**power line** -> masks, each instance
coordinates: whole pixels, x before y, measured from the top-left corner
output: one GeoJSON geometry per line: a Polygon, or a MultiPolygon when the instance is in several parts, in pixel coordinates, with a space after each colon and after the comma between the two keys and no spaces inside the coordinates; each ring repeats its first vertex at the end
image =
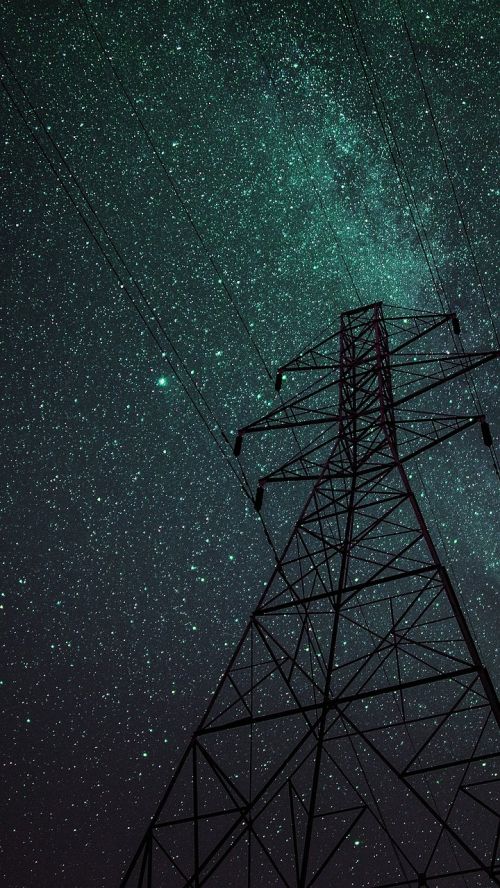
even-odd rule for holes
{"type": "MultiPolygon", "coordinates": [[[[164,173],[170,186],[181,206],[217,277],[235,310],[238,317],[268,377],[272,380],[272,375],[263,356],[261,349],[252,335],[251,331],[225,279],[219,264],[208,247],[196,223],[193,215],[186,204],[172,175],[166,166],[149,130],[144,121],[124,81],[109,55],[99,32],[92,20],[82,0],[76,0],[88,24],[89,28],[95,37],[102,57],[107,63],[118,85],[164,173]]],[[[274,553],[276,560],[278,560],[278,555],[261,514],[259,514],[265,536],[274,553]]],[[[241,463],[239,462],[240,470],[248,487],[248,482],[241,463]]],[[[301,447],[294,429],[292,433],[296,444],[301,447]]],[[[278,397],[282,404],[282,398],[278,397]]]]}
{"type": "Polygon", "coordinates": [[[141,299],[151,314],[161,333],[166,340],[199,396],[215,422],[219,426],[223,439],[229,444],[228,436],[218,421],[209,403],[188,370],[184,360],[166,330],[158,313],[147,297],[144,289],[131,270],[123,254],[116,244],[111,234],[100,218],[90,197],[75,174],[44,121],[41,115],[35,106],[10,65],[4,53],[0,49],[0,55],[10,74],[36,118],[44,133],[77,189],[100,229],[108,240],[117,258],[138,292],[141,299]]]}
{"type": "Polygon", "coordinates": [[[405,31],[411,50],[418,76],[437,141],[453,197],[470,254],[492,327],[497,344],[500,349],[500,338],[491,309],[475,252],[466,223],[462,205],[459,199],[442,140],[428,90],[425,83],[417,55],[415,45],[400,0],[395,0],[401,16],[405,31]]]}
{"type": "MultiPolygon", "coordinates": [[[[131,94],[108,54],[99,32],[92,21],[82,0],[76,0],[88,24],[96,39],[102,56],[108,64],[112,72],[114,78],[139,124],[142,131],[157,160],[160,164],[169,184],[182,207],[217,276],[220,283],[234,308],[241,323],[268,377],[272,380],[272,376],[258,344],[254,339],[247,323],[224,277],[220,266],[209,249],[197,225],[191,212],[184,201],[176,183],[170,172],[165,165],[162,157],[132,98],[131,94]]],[[[295,431],[293,431],[293,436],[297,446],[300,446],[295,431]]],[[[265,535],[270,539],[267,529],[263,523],[265,535]]],[[[244,472],[240,462],[240,471],[244,472]]],[[[279,400],[283,403],[281,396],[279,400]]]]}
{"type": "Polygon", "coordinates": [[[179,188],[156,146],[151,134],[142,117],[124,81],[108,53],[98,30],[91,18],[82,0],[75,0],[84,16],[89,28],[94,35],[102,57],[108,65],[116,82],[128,104],[157,160],[161,167],[169,185],[181,207],[193,231],[217,277],[218,282],[222,287],[233,307],[254,349],[267,376],[272,380],[272,374],[257,343],[254,338],[251,331],[227,282],[225,275],[206,242],[194,218],[181,193],[179,188]]]}
{"type": "MultiPolygon", "coordinates": [[[[119,285],[124,292],[146,328],[163,358],[183,389],[193,407],[214,441],[219,451],[235,476],[247,497],[252,500],[249,482],[242,479],[214,433],[202,411],[192,396],[187,385],[179,374],[174,364],[165,352],[158,335],[131,293],[123,277],[114,264],[74,197],[61,174],[50,157],[25,113],[20,106],[13,93],[2,78],[1,85],[32,138],[42,154],[55,177],[74,207],[119,285]]],[[[229,444],[229,438],[210,407],[206,399],[194,380],[188,376],[220,431],[225,441],[229,444]]],[[[38,115],[26,92],[13,72],[3,52],[0,49],[0,56],[29,104],[32,111],[38,115]]],[[[159,327],[187,374],[188,370],[181,356],[160,322],[159,327]]],[[[41,124],[60,157],[62,155],[46,127],[41,124]]],[[[99,225],[112,244],[113,243],[104,225],[99,220],[99,225]]],[[[149,304],[145,296],[142,297],[157,321],[156,313],[149,304]]],[[[84,200],[97,218],[96,212],[89,201],[84,200]]],[[[71,173],[72,180],[76,182],[76,177],[71,173]]],[[[70,169],[66,161],[65,166],[70,169]]],[[[115,247],[116,254],[120,255],[115,247]]],[[[243,473],[240,465],[240,472],[243,473]]]]}
{"type": "MultiPolygon", "coordinates": [[[[2,78],[0,82],[9,99],[47,163],[57,181],[63,189],[119,285],[120,289],[124,291],[132,306],[142,321],[160,353],[184,391],[227,465],[235,477],[246,498],[253,503],[252,488],[240,460],[237,470],[224,450],[199,406],[192,396],[185,382],[179,375],[173,363],[164,350],[157,334],[138,305],[128,287],[71,192],[61,174],[53,162],[12,92],[2,78]]],[[[10,65],[4,53],[0,49],[0,56],[37,119],[43,130],[95,218],[99,226],[110,241],[117,256],[121,255],[83,188],[38,112],[10,65]]],[[[219,430],[226,444],[230,445],[230,440],[222,425],[213,412],[203,393],[192,378],[184,361],[165,330],[155,310],[151,307],[144,293],[143,298],[155,317],[162,333],[178,358],[190,382],[194,387],[219,430]]],[[[279,559],[279,555],[262,515],[259,513],[258,518],[267,541],[273,553],[276,563],[279,559]]],[[[132,280],[137,284],[132,274],[128,272],[132,280]]]]}
{"type": "Polygon", "coordinates": [[[434,254],[407,171],[397,137],[379,83],[355,10],[351,2],[347,0],[360,41],[362,53],[356,37],[356,32],[350,20],[348,6],[341,0],[340,4],[367,84],[389,153],[390,159],[394,167],[400,187],[404,196],[411,220],[442,310],[447,312],[443,300],[448,301],[446,295],[434,254]],[[370,78],[370,73],[373,80],[373,87],[370,78]]]}
{"type": "MultiPolygon", "coordinates": [[[[249,327],[225,278],[223,271],[208,246],[172,175],[166,166],[162,157],[124,81],[109,55],[99,32],[92,20],[82,0],[75,0],[84,16],[91,31],[95,36],[102,57],[107,63],[119,87],[139,125],[147,141],[162,169],[171,188],[182,208],[217,277],[219,282],[231,303],[269,379],[273,378],[264,356],[249,327]]],[[[262,516],[258,513],[265,536],[272,549],[277,561],[278,555],[262,516]]],[[[250,486],[240,461],[239,467],[249,492],[250,486]]],[[[246,494],[253,500],[251,493],[246,494]]],[[[298,442],[294,431],[294,439],[298,442]]],[[[229,444],[227,436],[224,440],[229,444]]]]}
{"type": "Polygon", "coordinates": [[[276,97],[276,101],[282,121],[298,152],[311,183],[321,212],[332,235],[343,265],[359,304],[363,306],[363,301],[344,253],[337,233],[331,221],[321,192],[319,188],[304,151],[293,126],[289,123],[279,88],[252,21],[251,17],[243,0],[237,0],[238,4],[247,23],[252,41],[263,65],[276,97]]]}
{"type": "MultiPolygon", "coordinates": [[[[404,178],[408,185],[408,191],[406,190],[396,157],[391,145],[389,137],[370,77],[357,41],[354,28],[350,20],[348,10],[345,3],[341,0],[341,5],[362,69],[387,146],[410,213],[411,218],[431,276],[441,308],[446,312],[444,301],[450,313],[452,307],[441,277],[430,241],[422,221],[420,212],[395,131],[378,79],[360,24],[351,0],[347,0],[358,32],[362,48],[379,98],[380,106],[383,110],[394,144],[396,153],[403,172],[404,178]],[[415,208],[416,215],[422,226],[423,238],[420,232],[412,208],[412,203],[415,208]],[[436,278],[430,263],[424,241],[435,266],[436,278]]],[[[477,388],[476,381],[465,374],[465,382],[478,412],[485,413],[477,388]]],[[[490,450],[495,473],[500,480],[500,464],[494,445],[490,450]]],[[[464,349],[461,340],[454,338],[454,345],[458,354],[463,353],[464,349]]]]}

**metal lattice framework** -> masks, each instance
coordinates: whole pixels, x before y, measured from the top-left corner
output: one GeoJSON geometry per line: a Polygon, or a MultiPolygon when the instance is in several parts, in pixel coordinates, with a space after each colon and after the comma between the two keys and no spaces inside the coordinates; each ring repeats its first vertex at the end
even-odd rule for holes
{"type": "Polygon", "coordinates": [[[311,381],[303,391],[239,432],[235,453],[248,435],[280,428],[314,435],[290,460],[260,480],[255,504],[260,510],[265,487],[273,482],[309,481],[313,487],[281,557],[207,709],[184,754],[122,883],[146,888],[188,886],[288,886],[325,888],[415,886],[446,888],[500,885],[499,833],[500,711],[497,695],[479,655],[448,574],[433,543],[404,466],[409,459],[479,422],[485,446],[491,446],[490,429],[483,415],[447,415],[418,408],[422,396],[498,356],[500,352],[428,351],[428,336],[460,333],[456,316],[422,314],[384,319],[381,303],[342,314],[340,331],[302,353],[277,373],[278,391],[285,375],[304,372],[311,381]]]}

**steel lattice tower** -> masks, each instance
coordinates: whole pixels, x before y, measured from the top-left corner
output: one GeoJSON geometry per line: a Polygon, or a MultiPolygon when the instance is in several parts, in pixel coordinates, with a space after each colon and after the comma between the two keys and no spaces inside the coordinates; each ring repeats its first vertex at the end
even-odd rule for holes
{"type": "Polygon", "coordinates": [[[315,436],[290,459],[260,481],[255,504],[260,509],[265,486],[274,482],[309,481],[313,486],[283,553],[209,705],[182,758],[122,883],[140,888],[285,886],[326,888],[414,886],[446,888],[500,885],[499,831],[500,713],[498,698],[465,619],[459,601],[429,533],[405,467],[410,459],[478,422],[486,446],[491,446],[490,429],[483,415],[450,415],[424,409],[439,387],[485,363],[500,352],[467,353],[451,349],[451,336],[460,333],[455,314],[384,318],[381,302],[342,314],[340,331],[305,351],[277,372],[278,391],[284,375],[298,374],[308,387],[238,433],[237,455],[245,436],[278,428],[315,436]],[[449,346],[432,353],[428,344],[447,336],[449,346]]]}

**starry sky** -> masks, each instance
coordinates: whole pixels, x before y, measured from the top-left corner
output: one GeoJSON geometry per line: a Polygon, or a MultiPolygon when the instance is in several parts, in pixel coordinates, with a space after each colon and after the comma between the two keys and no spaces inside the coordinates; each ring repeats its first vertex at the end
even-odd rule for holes
{"type": "MultiPolygon", "coordinates": [[[[397,0],[339,2],[259,0],[137,2],[96,0],[36,2],[0,2],[2,14],[3,282],[2,412],[3,416],[2,607],[5,624],[2,669],[5,885],[74,888],[116,885],[272,569],[273,557],[256,515],[186,392],[197,401],[221,448],[230,456],[214,418],[230,436],[275,403],[269,375],[324,328],[335,329],[341,311],[378,300],[412,309],[442,310],[418,235],[424,230],[448,303],[460,316],[466,349],[495,348],[492,315],[499,323],[495,281],[495,34],[490,0],[401,2],[447,159],[447,172],[397,0]],[[402,188],[373,99],[389,132],[397,141],[402,188]],[[154,342],[136,305],[162,324],[154,342]],[[480,282],[453,195],[453,182],[481,278],[480,282]]],[[[434,538],[455,580],[483,658],[499,686],[497,597],[500,591],[499,483],[477,430],[421,459],[413,480],[434,538]]],[[[493,363],[477,372],[477,386],[496,437],[500,426],[498,370],[493,363]]],[[[296,501],[280,504],[278,491],[264,516],[277,546],[284,543],[296,501]]],[[[245,448],[244,464],[253,488],[267,453],[258,446],[245,448]]],[[[468,408],[470,398],[464,385],[438,403],[468,408]]],[[[274,443],[267,454],[283,462],[274,443]]]]}

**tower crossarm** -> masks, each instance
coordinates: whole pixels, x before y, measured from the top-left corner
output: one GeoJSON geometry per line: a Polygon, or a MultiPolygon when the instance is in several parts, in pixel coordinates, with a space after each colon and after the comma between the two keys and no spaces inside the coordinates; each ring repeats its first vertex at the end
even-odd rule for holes
{"type": "Polygon", "coordinates": [[[335,441],[347,441],[345,432],[354,422],[358,449],[356,470],[359,477],[379,471],[393,456],[388,445],[388,435],[393,438],[399,457],[404,463],[479,422],[485,446],[492,447],[491,433],[485,415],[478,413],[472,415],[436,413],[427,409],[421,399],[441,386],[466,375],[500,356],[499,350],[471,352],[449,350],[451,343],[443,342],[440,350],[417,351],[431,334],[443,336],[450,324],[456,339],[460,328],[455,314],[436,315],[422,314],[384,318],[381,303],[375,303],[371,308],[383,343],[377,360],[371,335],[375,329],[362,310],[343,314],[341,331],[318,344],[321,348],[312,347],[281,368],[279,373],[320,369],[323,374],[303,390],[239,431],[234,451],[239,455],[244,435],[279,429],[300,432],[300,439],[295,436],[295,453],[278,467],[267,472],[260,478],[255,502],[257,509],[261,509],[265,485],[276,482],[319,481],[327,476],[334,479],[344,478],[351,471],[335,451],[335,441]],[[309,427],[313,433],[316,426],[318,430],[309,441],[304,438],[309,427]],[[338,406],[331,401],[334,390],[338,395],[338,406]],[[351,399],[350,392],[356,390],[355,404],[351,399]],[[320,367],[317,358],[321,351],[323,363],[320,367]],[[331,350],[335,347],[341,350],[336,357],[331,350]],[[395,338],[390,340],[389,329],[395,338]]]}
{"type": "MultiPolygon", "coordinates": [[[[278,369],[276,379],[276,390],[280,390],[288,374],[310,371],[322,371],[340,368],[338,357],[338,348],[341,331],[339,330],[305,349],[278,369]]],[[[395,315],[390,318],[389,323],[391,330],[404,335],[403,341],[393,347],[392,355],[421,339],[443,325],[451,323],[453,331],[457,336],[460,328],[456,313],[434,314],[436,313],[416,312],[412,316],[404,315],[395,315]],[[411,332],[407,329],[411,321],[411,332]]],[[[374,303],[372,308],[378,307],[382,303],[374,303]]]]}
{"type": "MultiPolygon", "coordinates": [[[[404,463],[426,452],[460,433],[465,432],[475,425],[480,424],[485,445],[491,446],[491,438],[488,425],[483,414],[465,415],[428,414],[423,416],[398,417],[394,424],[394,430],[397,437],[400,460],[404,463]]],[[[263,489],[268,484],[318,481],[327,477],[333,480],[344,478],[349,474],[341,464],[330,457],[325,465],[323,458],[325,448],[332,447],[336,440],[336,435],[324,436],[299,452],[283,465],[262,477],[258,483],[258,489],[263,489]]],[[[385,442],[381,441],[359,462],[358,471],[359,477],[380,473],[386,463],[383,458],[378,464],[373,460],[376,454],[384,455],[385,442]]]]}
{"type": "Polygon", "coordinates": [[[395,397],[392,407],[396,408],[444,384],[467,374],[496,358],[500,357],[500,349],[486,352],[449,354],[426,358],[419,360],[395,363],[391,368],[395,373],[399,372],[407,378],[399,382],[395,389],[395,393],[402,387],[416,381],[426,380],[424,384],[417,387],[400,397],[395,397]],[[425,367],[429,368],[423,373],[425,367]]]}

